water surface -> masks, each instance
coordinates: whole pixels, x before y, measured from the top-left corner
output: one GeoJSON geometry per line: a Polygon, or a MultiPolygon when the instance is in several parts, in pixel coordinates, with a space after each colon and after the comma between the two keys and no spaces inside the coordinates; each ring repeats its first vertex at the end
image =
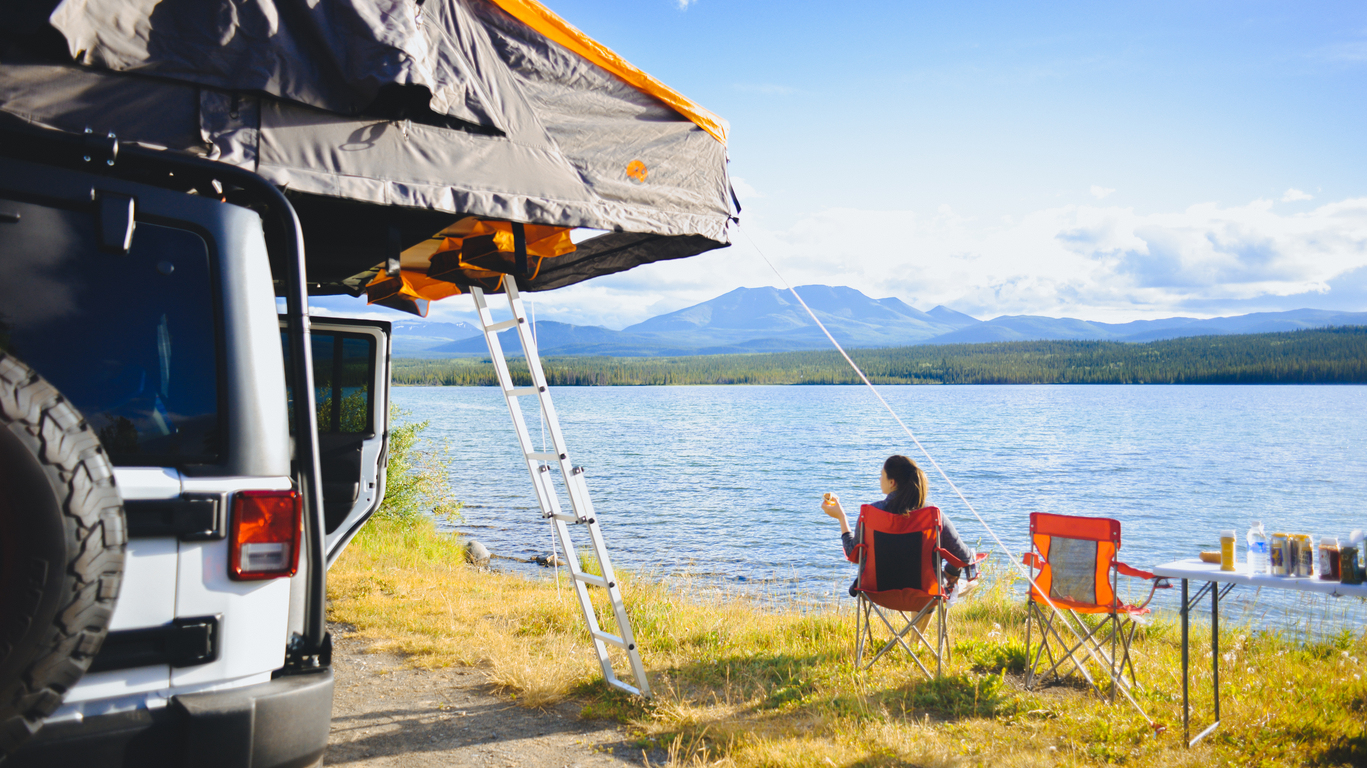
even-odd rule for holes
{"type": "MultiPolygon", "coordinates": [[[[1236,528],[1242,537],[1252,520],[1262,520],[1268,529],[1345,536],[1352,528],[1367,528],[1367,386],[1051,386],[880,386],[880,391],[1016,559],[1027,546],[1028,514],[1033,511],[1113,517],[1123,522],[1122,560],[1142,569],[1217,547],[1220,528],[1236,528]]],[[[1003,555],[989,534],[864,386],[700,386],[696,387],[562,387],[553,391],[572,461],[586,467],[589,487],[615,566],[667,576],[687,573],[741,589],[776,589],[818,599],[838,599],[854,574],[841,552],[838,525],[818,510],[822,492],[837,492],[849,511],[877,498],[880,463],[890,453],[906,453],[923,465],[931,477],[931,500],[951,517],[969,542],[1003,555]]],[[[550,528],[541,518],[503,399],[496,388],[394,388],[394,402],[432,424],[427,434],[450,445],[448,472],[466,511],[460,528],[498,554],[523,559],[552,551],[550,528]]],[[[1310,603],[1243,594],[1244,620],[1319,619],[1327,613],[1362,623],[1362,601],[1317,598],[1310,603]]],[[[533,442],[542,440],[536,407],[524,399],[533,442]]]]}

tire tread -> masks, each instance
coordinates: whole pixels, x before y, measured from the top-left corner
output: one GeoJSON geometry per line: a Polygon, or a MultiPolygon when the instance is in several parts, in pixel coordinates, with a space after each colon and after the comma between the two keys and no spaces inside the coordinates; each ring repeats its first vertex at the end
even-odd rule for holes
{"type": "Polygon", "coordinates": [[[0,762],[37,731],[87,669],[106,636],[121,583],[127,538],[122,506],[110,462],[96,435],[76,409],[53,387],[13,357],[0,353],[0,428],[26,431],[41,445],[36,457],[58,475],[65,498],[60,500],[69,558],[61,584],[63,593],[56,620],[44,632],[37,655],[14,681],[0,681],[0,762]]]}

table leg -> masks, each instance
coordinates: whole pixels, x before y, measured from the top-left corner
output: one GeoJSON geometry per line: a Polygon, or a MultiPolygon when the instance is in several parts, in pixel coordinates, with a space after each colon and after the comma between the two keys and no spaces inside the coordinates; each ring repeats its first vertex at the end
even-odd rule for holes
{"type": "Polygon", "coordinates": [[[1220,720],[1219,665],[1220,658],[1218,629],[1219,625],[1219,603],[1220,591],[1217,587],[1211,590],[1212,596],[1211,640],[1212,656],[1212,669],[1214,708],[1214,718],[1217,725],[1220,720]]]}
{"type": "Polygon", "coordinates": [[[1183,578],[1181,582],[1181,653],[1184,742],[1190,743],[1189,722],[1190,709],[1189,704],[1189,680],[1188,673],[1189,655],[1188,651],[1189,613],[1189,603],[1188,599],[1189,579],[1183,578]]]}

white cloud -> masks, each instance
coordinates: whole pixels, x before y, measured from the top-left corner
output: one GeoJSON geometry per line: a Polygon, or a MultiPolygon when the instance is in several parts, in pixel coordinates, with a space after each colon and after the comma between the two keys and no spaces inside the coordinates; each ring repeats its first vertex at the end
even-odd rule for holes
{"type": "Polygon", "coordinates": [[[696,0],[675,0],[677,8],[682,11],[686,10],[692,5],[698,1],[696,0]]]}
{"type": "Polygon", "coordinates": [[[748,183],[741,177],[732,176],[730,180],[735,191],[742,204],[749,200],[758,199],[764,197],[761,193],[748,183]]]}
{"type": "Polygon", "coordinates": [[[1114,193],[1116,190],[1112,188],[1107,188],[1097,185],[1092,185],[1089,192],[1099,200],[1103,200],[1108,196],[1114,193]]]}
{"type": "MultiPolygon", "coordinates": [[[[1006,314],[1033,314],[1114,322],[1179,315],[1214,316],[1333,303],[1336,309],[1367,311],[1367,198],[1354,198],[1289,215],[1279,214],[1268,199],[1235,206],[1204,203],[1179,211],[1142,214],[1124,206],[1064,205],[1010,218],[974,219],[943,206],[932,212],[831,209],[807,216],[785,229],[767,229],[758,215],[733,234],[734,246],[686,259],[661,262],[546,293],[529,294],[537,319],[620,328],[719,296],[736,288],[783,284],[756,251],[762,251],[794,286],[814,283],[850,286],[876,298],[895,296],[925,311],[941,303],[984,319],[1006,314]]],[[[432,304],[430,320],[473,322],[469,299],[457,297],[432,304]]],[[[359,300],[355,312],[374,311],[359,300]]],[[[340,302],[341,297],[328,297],[319,303],[340,302]]]]}
{"type": "Polygon", "coordinates": [[[1281,199],[1282,202],[1307,201],[1315,198],[1311,195],[1296,188],[1289,188],[1284,194],[1281,199]]]}

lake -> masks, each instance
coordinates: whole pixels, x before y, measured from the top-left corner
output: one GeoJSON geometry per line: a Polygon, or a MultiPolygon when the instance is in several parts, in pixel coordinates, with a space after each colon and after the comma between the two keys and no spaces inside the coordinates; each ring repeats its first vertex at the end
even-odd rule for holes
{"type": "MultiPolygon", "coordinates": [[[[1122,560],[1140,569],[1217,548],[1221,528],[1236,528],[1243,558],[1243,536],[1252,521],[1263,520],[1266,529],[1342,537],[1367,525],[1367,387],[1357,386],[891,386],[879,390],[1018,560],[1027,545],[1030,511],[1112,517],[1123,522],[1122,560]]],[[[614,566],[668,578],[686,574],[721,588],[785,594],[806,599],[838,600],[853,577],[854,567],[843,559],[838,524],[818,509],[823,491],[836,492],[852,516],[860,503],[877,499],[880,464],[892,452],[916,458],[930,476],[931,502],[944,510],[968,542],[1004,558],[983,528],[864,386],[706,386],[702,387],[562,387],[552,391],[572,462],[583,467],[614,566]]],[[[466,507],[457,529],[485,544],[497,555],[524,559],[553,552],[551,528],[541,518],[503,399],[496,387],[394,388],[393,402],[431,424],[426,436],[447,445],[450,481],[466,507]]],[[[1235,591],[1244,620],[1284,625],[1309,620],[1362,625],[1367,609],[1360,601],[1235,591]]],[[[542,441],[535,401],[523,399],[533,443],[542,441]]],[[[542,572],[539,567],[500,560],[497,567],[542,572]]],[[[1159,604],[1175,609],[1177,590],[1160,594],[1159,604]]]]}

